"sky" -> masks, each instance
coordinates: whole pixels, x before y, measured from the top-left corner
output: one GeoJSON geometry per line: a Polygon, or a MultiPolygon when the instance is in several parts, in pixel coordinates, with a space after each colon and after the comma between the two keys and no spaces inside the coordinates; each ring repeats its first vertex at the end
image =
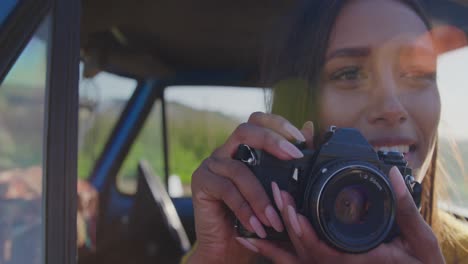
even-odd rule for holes
{"type": "Polygon", "coordinates": [[[17,60],[13,67],[7,75],[4,81],[0,86],[11,84],[18,84],[24,86],[29,86],[34,87],[38,85],[38,80],[43,80],[47,70],[46,59],[47,59],[46,54],[47,47],[44,42],[36,38],[33,38],[26,47],[24,51],[17,60]]]}
{"type": "Polygon", "coordinates": [[[169,87],[165,94],[165,98],[169,101],[178,102],[187,105],[189,105],[194,108],[221,112],[225,114],[233,116],[242,121],[246,121],[251,113],[258,111],[266,112],[265,97],[265,90],[261,88],[244,88],[240,89],[234,87],[230,88],[216,89],[216,87],[208,87],[204,86],[195,88],[184,86],[173,87],[169,87]]]}

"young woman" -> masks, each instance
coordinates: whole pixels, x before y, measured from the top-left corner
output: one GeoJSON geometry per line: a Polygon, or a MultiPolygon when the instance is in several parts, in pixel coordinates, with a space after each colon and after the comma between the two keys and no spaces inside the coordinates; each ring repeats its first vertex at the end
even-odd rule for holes
{"type": "Polygon", "coordinates": [[[189,263],[253,263],[262,255],[277,263],[444,263],[444,254],[448,262],[467,261],[467,254],[461,247],[468,247],[468,231],[445,215],[440,215],[436,207],[436,164],[437,130],[441,108],[435,73],[438,47],[431,34],[430,24],[415,0],[324,0],[306,2],[294,16],[291,23],[287,25],[284,39],[274,40],[278,44],[266,58],[263,76],[269,85],[276,86],[272,104],[272,114],[253,113],[247,122],[239,126],[224,144],[202,163],[193,176],[192,187],[197,235],[197,244],[188,259],[189,263]],[[268,152],[280,159],[286,160],[303,157],[301,153],[290,141],[306,141],[309,148],[314,148],[314,135],[321,135],[329,125],[357,128],[377,150],[396,150],[403,152],[418,181],[424,184],[421,213],[415,206],[398,170],[392,168],[390,177],[397,199],[396,219],[401,229],[401,235],[389,243],[385,243],[364,254],[347,254],[331,248],[319,239],[308,220],[297,212],[291,197],[272,183],[274,202],[269,199],[259,182],[246,166],[232,158],[239,144],[246,144],[268,152]],[[264,224],[280,231],[287,229],[292,245],[284,247],[267,240],[239,238],[233,226],[232,211],[245,227],[261,237],[265,237],[264,224]],[[451,241],[446,241],[447,230],[454,235],[451,241]],[[274,210],[273,203],[280,209],[281,216],[274,210]],[[301,131],[296,127],[303,124],[301,131]]]}

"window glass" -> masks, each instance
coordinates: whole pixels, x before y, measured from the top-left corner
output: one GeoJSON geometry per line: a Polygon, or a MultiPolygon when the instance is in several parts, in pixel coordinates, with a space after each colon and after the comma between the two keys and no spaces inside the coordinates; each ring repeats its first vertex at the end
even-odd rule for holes
{"type": "Polygon", "coordinates": [[[167,102],[168,139],[169,147],[169,172],[172,178],[170,182],[169,189],[177,190],[180,178],[184,195],[190,195],[190,187],[191,175],[204,159],[208,157],[215,148],[222,145],[235,128],[241,123],[246,121],[251,113],[257,111],[266,111],[265,101],[267,94],[266,89],[256,88],[232,87],[205,87],[195,86],[191,87],[183,86],[176,86],[165,89],[165,98],[167,102]],[[171,181],[175,185],[171,187],[171,181]]]}
{"type": "Polygon", "coordinates": [[[468,83],[468,76],[465,71],[468,67],[468,46],[466,46],[440,55],[438,59],[438,82],[442,105],[441,123],[439,129],[439,148],[440,174],[441,176],[439,184],[446,186],[441,198],[442,200],[441,206],[457,211],[463,210],[465,214],[468,213],[468,170],[468,123],[466,118],[466,114],[468,110],[466,102],[468,95],[466,87],[468,83]]]}
{"type": "Polygon", "coordinates": [[[78,158],[78,180],[77,184],[78,200],[77,225],[77,244],[79,255],[84,256],[96,250],[97,230],[96,231],[99,203],[99,195],[97,189],[86,179],[88,179],[112,132],[114,127],[118,121],[120,115],[135,89],[137,84],[135,80],[104,72],[96,74],[96,71],[87,69],[82,65],[80,65],[81,77],[79,84],[79,124],[78,143],[79,147],[78,158]]]}
{"type": "Polygon", "coordinates": [[[16,6],[18,2],[18,0],[2,0],[0,3],[0,25],[2,25],[6,20],[16,6]]]}
{"type": "Polygon", "coordinates": [[[162,178],[161,180],[164,182],[164,159],[162,125],[162,105],[160,100],[157,100],[154,104],[152,109],[143,127],[132,146],[129,153],[126,157],[124,162],[117,176],[117,186],[120,191],[126,194],[133,194],[136,192],[137,184],[138,162],[145,160],[151,165],[155,175],[162,178]]]}
{"type": "Polygon", "coordinates": [[[25,263],[42,263],[42,243],[44,239],[42,235],[43,220],[42,213],[43,209],[42,186],[45,129],[44,124],[44,115],[47,77],[50,23],[49,17],[39,28],[22,53],[0,86],[0,212],[0,263],[18,264],[25,263]],[[36,37],[41,34],[41,38],[36,37]]]}
{"type": "Polygon", "coordinates": [[[112,131],[123,109],[136,87],[137,83],[135,80],[118,76],[113,74],[103,72],[91,78],[81,78],[80,83],[79,138],[79,146],[78,175],[80,179],[88,178],[112,131]]]}

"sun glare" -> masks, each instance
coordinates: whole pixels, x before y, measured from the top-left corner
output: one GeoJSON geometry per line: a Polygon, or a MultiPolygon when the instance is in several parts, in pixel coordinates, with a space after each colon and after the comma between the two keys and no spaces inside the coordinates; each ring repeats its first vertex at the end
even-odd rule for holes
{"type": "Polygon", "coordinates": [[[448,52],[440,56],[439,55],[437,69],[438,75],[437,79],[442,103],[442,110],[440,130],[439,129],[441,137],[451,137],[460,140],[468,140],[468,120],[467,116],[468,110],[468,47],[463,48],[448,52]]]}

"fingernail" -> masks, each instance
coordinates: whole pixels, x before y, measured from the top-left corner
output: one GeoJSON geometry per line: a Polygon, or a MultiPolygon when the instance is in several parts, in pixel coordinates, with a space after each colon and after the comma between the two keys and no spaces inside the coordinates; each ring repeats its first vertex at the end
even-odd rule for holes
{"type": "Polygon", "coordinates": [[[280,192],[281,194],[281,198],[284,204],[288,204],[293,206],[294,209],[295,206],[295,202],[293,198],[287,191],[281,190],[280,192]]]}
{"type": "Polygon", "coordinates": [[[280,192],[278,185],[274,182],[271,183],[271,184],[273,195],[275,202],[276,205],[279,210],[282,211],[283,207],[283,203],[280,192]]]}
{"type": "Polygon", "coordinates": [[[291,124],[290,123],[286,123],[284,127],[285,130],[293,137],[298,141],[303,142],[307,141],[306,140],[305,138],[299,130],[291,124]]]}
{"type": "Polygon", "coordinates": [[[266,238],[266,232],[259,220],[255,216],[251,216],[249,220],[249,222],[252,227],[257,235],[261,238],[266,238]]]}
{"type": "Polygon", "coordinates": [[[273,227],[277,232],[281,232],[284,230],[283,227],[282,223],[279,217],[279,216],[275,210],[271,205],[268,205],[265,210],[265,214],[269,221],[273,227]]]}
{"type": "Polygon", "coordinates": [[[314,131],[314,125],[312,121],[308,121],[304,123],[302,129],[307,129],[312,131],[313,133],[314,131]]]}
{"type": "Polygon", "coordinates": [[[294,231],[298,237],[301,237],[302,235],[302,231],[300,226],[298,220],[295,210],[291,205],[288,205],[288,215],[289,219],[294,231]]]}
{"type": "Polygon", "coordinates": [[[236,240],[242,245],[246,248],[254,252],[258,253],[258,248],[256,247],[250,242],[246,239],[240,237],[236,237],[236,240]]]}
{"type": "Polygon", "coordinates": [[[393,166],[390,171],[390,176],[393,177],[394,177],[394,189],[397,196],[398,197],[403,197],[405,194],[407,190],[407,188],[404,182],[403,176],[402,176],[400,172],[396,166],[393,166]]]}
{"type": "Polygon", "coordinates": [[[279,146],[282,151],[287,153],[289,155],[294,158],[301,158],[304,156],[302,152],[295,146],[291,143],[285,140],[281,140],[283,141],[280,141],[279,146]]]}

